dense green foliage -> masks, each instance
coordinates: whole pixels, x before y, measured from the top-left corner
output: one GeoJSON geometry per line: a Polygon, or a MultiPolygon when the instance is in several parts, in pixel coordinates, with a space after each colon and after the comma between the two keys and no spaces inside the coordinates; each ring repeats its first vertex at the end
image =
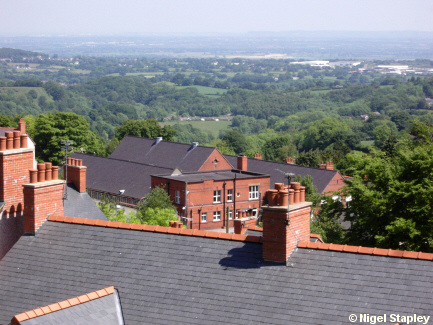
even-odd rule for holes
{"type": "Polygon", "coordinates": [[[169,221],[175,221],[177,220],[175,207],[171,201],[169,196],[164,188],[159,187],[155,187],[143,200],[143,201],[139,203],[137,216],[141,223],[145,224],[165,226],[169,226],[169,221]]]}

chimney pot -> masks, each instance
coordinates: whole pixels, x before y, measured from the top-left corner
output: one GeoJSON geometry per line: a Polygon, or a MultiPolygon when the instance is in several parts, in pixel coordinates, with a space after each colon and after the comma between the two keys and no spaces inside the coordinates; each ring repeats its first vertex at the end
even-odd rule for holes
{"type": "Polygon", "coordinates": [[[51,181],[52,179],[52,163],[48,162],[46,162],[45,165],[45,180],[47,181],[51,181]]]}
{"type": "Polygon", "coordinates": [[[58,171],[59,167],[57,166],[52,166],[52,180],[58,180],[58,171]]]}
{"type": "Polygon", "coordinates": [[[33,169],[29,170],[30,174],[30,183],[37,183],[38,181],[38,170],[36,169],[33,169]]]}
{"type": "Polygon", "coordinates": [[[275,183],[274,186],[275,189],[279,191],[284,189],[284,183],[275,183]]]}
{"type": "Polygon", "coordinates": [[[77,166],[82,166],[82,159],[76,159],[77,166]]]}
{"type": "Polygon", "coordinates": [[[21,134],[25,134],[26,132],[26,124],[24,118],[20,118],[19,123],[19,130],[21,134]]]}
{"type": "Polygon", "coordinates": [[[38,176],[38,182],[44,182],[45,180],[45,163],[39,163],[37,164],[38,176]]]}
{"type": "Polygon", "coordinates": [[[23,148],[27,148],[28,144],[28,138],[26,134],[22,134],[21,132],[20,140],[21,144],[20,142],[20,147],[23,148]]]}
{"type": "Polygon", "coordinates": [[[267,191],[267,196],[268,204],[271,206],[277,205],[276,199],[278,194],[278,190],[272,189],[271,189],[267,191]]]}
{"type": "Polygon", "coordinates": [[[305,186],[301,186],[300,189],[300,202],[305,202],[305,192],[306,188],[305,186]]]}
{"type": "Polygon", "coordinates": [[[13,134],[13,149],[20,149],[21,140],[20,137],[20,131],[14,131],[13,134]]]}
{"type": "Polygon", "coordinates": [[[287,207],[289,203],[289,195],[288,190],[282,190],[278,192],[279,201],[279,205],[287,207]]]}
{"type": "Polygon", "coordinates": [[[7,132],[5,133],[7,140],[6,145],[6,149],[9,150],[13,149],[13,132],[7,132]]]}
{"type": "Polygon", "coordinates": [[[295,190],[293,189],[289,189],[289,203],[290,205],[294,204],[294,196],[295,190]]]}
{"type": "Polygon", "coordinates": [[[0,137],[0,151],[5,151],[6,149],[6,137],[0,137]]]}
{"type": "Polygon", "coordinates": [[[72,158],[67,158],[67,165],[72,165],[72,158]]]}

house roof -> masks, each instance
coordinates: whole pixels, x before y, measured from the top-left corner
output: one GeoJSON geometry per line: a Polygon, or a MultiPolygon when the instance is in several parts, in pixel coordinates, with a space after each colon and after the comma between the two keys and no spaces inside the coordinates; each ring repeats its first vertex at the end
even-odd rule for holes
{"type": "Polygon", "coordinates": [[[0,135],[1,137],[5,137],[6,136],[6,132],[11,132],[19,130],[16,128],[0,127],[0,135]]]}
{"type": "Polygon", "coordinates": [[[72,158],[82,159],[84,166],[87,166],[87,188],[118,195],[120,190],[125,189],[124,196],[140,199],[150,192],[151,186],[150,174],[165,174],[170,173],[173,169],[114,159],[83,154],[79,153],[73,153],[72,158]]]}
{"type": "Polygon", "coordinates": [[[72,298],[46,306],[27,311],[15,316],[12,320],[11,325],[51,325],[91,324],[110,325],[123,325],[123,319],[119,297],[113,286],[72,298]]]}
{"type": "MultiPolygon", "coordinates": [[[[339,172],[336,170],[329,170],[288,164],[286,163],[273,162],[251,158],[248,158],[248,171],[267,174],[271,176],[271,184],[278,183],[287,183],[287,178],[285,178],[284,173],[289,172],[305,177],[307,175],[312,176],[314,185],[315,185],[319,193],[322,193],[333,178],[339,172]]],[[[224,156],[233,166],[237,166],[237,156],[225,155],[224,156]]]]}
{"type": "Polygon", "coordinates": [[[184,172],[191,172],[198,171],[207,159],[216,148],[210,147],[198,146],[194,147],[193,145],[180,143],[161,141],[157,143],[157,140],[131,136],[126,136],[110,156],[111,158],[141,163],[174,169],[178,168],[184,172]]]}
{"type": "Polygon", "coordinates": [[[349,315],[365,313],[372,315],[394,314],[405,315],[431,315],[433,292],[433,263],[431,254],[419,255],[415,258],[393,257],[357,249],[354,254],[350,246],[330,250],[315,243],[301,243],[285,265],[263,261],[260,237],[229,234],[210,234],[204,231],[128,224],[60,217],[51,217],[41,227],[35,236],[23,236],[0,262],[0,323],[8,323],[14,315],[112,285],[118,289],[126,324],[288,324],[347,324],[349,315]],[[229,235],[232,240],[222,239],[229,235]]]}
{"type": "Polygon", "coordinates": [[[70,183],[67,188],[67,194],[68,196],[66,200],[64,200],[64,215],[71,217],[86,218],[94,219],[99,220],[108,220],[92,199],[87,192],[79,192],[74,185],[70,183]]]}
{"type": "Polygon", "coordinates": [[[172,180],[190,183],[199,183],[208,180],[220,181],[225,180],[232,180],[236,177],[238,179],[249,179],[256,178],[267,177],[267,175],[257,173],[241,171],[233,169],[234,170],[221,170],[198,172],[188,173],[184,173],[176,175],[151,175],[153,176],[157,176],[172,180]]]}

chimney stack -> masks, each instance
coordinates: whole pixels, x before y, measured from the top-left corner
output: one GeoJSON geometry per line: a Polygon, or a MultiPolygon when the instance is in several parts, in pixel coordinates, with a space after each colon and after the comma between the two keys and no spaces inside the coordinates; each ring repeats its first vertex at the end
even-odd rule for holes
{"type": "Polygon", "coordinates": [[[326,161],[326,169],[329,170],[334,170],[333,163],[332,161],[328,161],[327,163],[326,161]]]}
{"type": "Polygon", "coordinates": [[[294,182],[289,189],[282,184],[275,184],[275,190],[269,190],[267,194],[269,205],[262,207],[263,211],[262,217],[263,223],[263,258],[268,261],[283,263],[287,261],[299,241],[310,240],[310,224],[311,202],[305,202],[305,188],[298,183],[294,182]]]}
{"type": "Polygon", "coordinates": [[[262,157],[260,153],[255,153],[254,158],[260,160],[262,160],[262,157]]]}
{"type": "Polygon", "coordinates": [[[323,163],[323,162],[322,160],[321,164],[318,165],[318,168],[322,169],[326,169],[326,167],[327,165],[323,163]]]}
{"type": "Polygon", "coordinates": [[[67,183],[73,183],[80,193],[81,192],[85,192],[86,190],[86,172],[87,168],[86,166],[82,166],[82,159],[80,159],[68,158],[68,163],[66,167],[67,169],[67,183]]]}
{"type": "Polygon", "coordinates": [[[285,161],[288,165],[289,164],[293,165],[294,163],[294,161],[292,157],[289,157],[285,159],[285,161]]]}
{"type": "Polygon", "coordinates": [[[18,128],[21,134],[25,134],[26,132],[26,124],[24,118],[20,118],[19,123],[19,128],[18,128]]]}
{"type": "Polygon", "coordinates": [[[34,234],[37,230],[50,215],[57,215],[64,216],[63,197],[64,181],[58,179],[58,167],[54,166],[50,163],[39,163],[36,170],[34,169],[29,170],[30,178],[30,183],[22,184],[24,197],[24,232],[30,234],[34,234]]]}
{"type": "Polygon", "coordinates": [[[237,158],[237,169],[242,171],[246,171],[248,170],[247,166],[248,162],[248,158],[244,154],[240,154],[237,158]]]}

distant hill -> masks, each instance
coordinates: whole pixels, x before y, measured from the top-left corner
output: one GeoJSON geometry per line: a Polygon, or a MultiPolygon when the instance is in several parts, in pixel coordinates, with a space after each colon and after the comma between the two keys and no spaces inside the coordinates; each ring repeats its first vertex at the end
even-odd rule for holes
{"type": "Polygon", "coordinates": [[[7,48],[2,47],[1,49],[0,47],[0,58],[11,58],[11,59],[15,58],[32,57],[43,56],[41,57],[47,58],[48,56],[49,55],[37,52],[28,51],[19,49],[7,48]]]}

